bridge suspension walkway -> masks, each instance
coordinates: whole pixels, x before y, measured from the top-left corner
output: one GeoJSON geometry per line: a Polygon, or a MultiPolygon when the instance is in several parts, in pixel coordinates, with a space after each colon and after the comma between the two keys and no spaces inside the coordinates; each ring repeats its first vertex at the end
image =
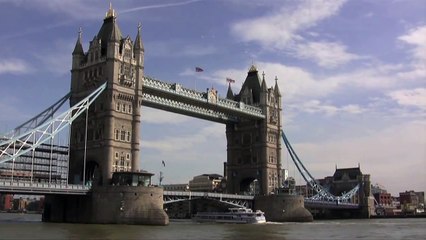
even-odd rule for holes
{"type": "Polygon", "coordinates": [[[302,176],[306,182],[317,194],[304,200],[307,202],[323,202],[324,204],[329,203],[337,203],[339,204],[354,205],[350,203],[350,201],[354,195],[358,193],[359,189],[359,184],[349,191],[345,193],[340,196],[336,196],[330,193],[327,189],[320,185],[317,181],[306,168],[294,150],[286,136],[284,132],[285,131],[281,131],[283,141],[286,147],[293,162],[302,176]]]}

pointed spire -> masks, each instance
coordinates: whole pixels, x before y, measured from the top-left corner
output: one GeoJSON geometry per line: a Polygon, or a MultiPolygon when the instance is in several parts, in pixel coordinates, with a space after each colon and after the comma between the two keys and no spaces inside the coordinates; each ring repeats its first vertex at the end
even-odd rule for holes
{"type": "Polygon", "coordinates": [[[249,70],[249,74],[251,72],[257,72],[258,71],[255,65],[253,63],[249,70]]]}
{"type": "Polygon", "coordinates": [[[121,40],[122,36],[121,31],[116,21],[117,18],[111,4],[110,3],[110,7],[103,22],[103,24],[100,29],[97,35],[97,38],[101,40],[101,44],[102,52],[103,56],[105,53],[106,55],[108,42],[112,41],[113,42],[117,42],[121,40]]]}
{"type": "Polygon", "coordinates": [[[79,30],[78,35],[79,33],[78,37],[74,50],[72,53],[74,55],[81,54],[79,55],[84,55],[84,51],[82,45],[82,29],[80,26],[79,30]]]}
{"type": "Polygon", "coordinates": [[[141,28],[142,27],[140,21],[138,24],[138,30],[134,45],[134,49],[137,50],[143,50],[144,48],[141,38],[141,32],[140,34],[141,28]]]}
{"type": "Polygon", "coordinates": [[[234,100],[234,96],[233,92],[231,88],[231,83],[229,83],[228,88],[227,94],[226,97],[227,99],[234,100]]]}
{"type": "Polygon", "coordinates": [[[109,38],[110,41],[120,41],[121,39],[121,31],[119,30],[117,25],[116,24],[115,17],[113,20],[113,23],[110,37],[109,38]]]}
{"type": "Polygon", "coordinates": [[[262,80],[261,88],[261,92],[267,92],[268,91],[267,88],[265,79],[262,80]]]}
{"type": "Polygon", "coordinates": [[[116,11],[112,8],[112,4],[110,1],[109,8],[109,9],[106,13],[105,19],[113,17],[114,18],[116,17],[115,12],[116,11]]]}
{"type": "Polygon", "coordinates": [[[246,78],[240,91],[240,96],[243,92],[246,87],[248,89],[253,93],[251,94],[252,98],[252,103],[259,103],[260,99],[260,95],[261,89],[262,80],[258,73],[258,71],[255,65],[252,65],[249,70],[246,78]]]}
{"type": "Polygon", "coordinates": [[[281,97],[281,95],[278,85],[278,79],[276,75],[275,78],[275,85],[274,90],[275,88],[275,94],[280,97],[281,97]]]}
{"type": "Polygon", "coordinates": [[[261,88],[261,92],[267,92],[267,88],[265,78],[265,74],[266,73],[262,72],[262,79],[261,88]]]}

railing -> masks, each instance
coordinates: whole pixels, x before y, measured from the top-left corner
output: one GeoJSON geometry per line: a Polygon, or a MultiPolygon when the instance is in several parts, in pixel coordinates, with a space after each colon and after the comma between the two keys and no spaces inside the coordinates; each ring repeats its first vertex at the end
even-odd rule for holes
{"type": "Polygon", "coordinates": [[[227,199],[236,199],[249,200],[253,200],[255,196],[250,195],[246,195],[228,194],[217,193],[207,192],[199,192],[181,191],[164,191],[163,195],[168,196],[172,196],[191,197],[206,197],[210,198],[227,199]]]}
{"type": "Polygon", "coordinates": [[[0,180],[0,192],[24,193],[31,194],[68,194],[83,195],[87,193],[91,188],[91,186],[87,186],[74,184],[54,183],[43,183],[20,181],[13,181],[15,182],[0,180]]]}
{"type": "Polygon", "coordinates": [[[304,201],[305,207],[309,207],[316,208],[314,207],[325,208],[334,208],[351,209],[355,209],[360,208],[360,205],[356,203],[343,202],[335,201],[334,202],[330,201],[326,201],[314,200],[305,198],[304,201]]]}
{"type": "Polygon", "coordinates": [[[179,84],[176,83],[174,84],[163,82],[147,76],[145,76],[143,80],[143,84],[144,88],[149,88],[157,90],[161,92],[169,93],[178,96],[183,97],[200,102],[206,104],[212,104],[235,112],[247,114],[257,118],[263,118],[265,117],[262,109],[256,106],[247,105],[241,102],[237,102],[229,99],[217,97],[216,101],[213,103],[209,103],[207,96],[208,94],[204,92],[198,92],[190,89],[184,88],[179,84]]]}

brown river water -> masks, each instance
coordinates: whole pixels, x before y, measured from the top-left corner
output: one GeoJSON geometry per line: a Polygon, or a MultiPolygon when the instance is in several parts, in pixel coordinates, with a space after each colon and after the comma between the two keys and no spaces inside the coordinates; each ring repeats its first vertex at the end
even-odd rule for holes
{"type": "Polygon", "coordinates": [[[228,224],[196,223],[189,221],[173,221],[167,226],[114,225],[45,223],[41,222],[41,216],[37,214],[26,214],[0,213],[0,239],[160,239],[229,239],[260,240],[287,239],[369,239],[426,239],[426,218],[388,219],[364,219],[315,221],[311,223],[275,223],[269,222],[265,224],[228,224]]]}

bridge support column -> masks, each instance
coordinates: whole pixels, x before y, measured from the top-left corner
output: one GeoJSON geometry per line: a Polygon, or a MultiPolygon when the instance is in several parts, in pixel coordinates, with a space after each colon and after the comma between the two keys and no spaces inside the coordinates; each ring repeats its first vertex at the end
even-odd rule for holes
{"type": "Polygon", "coordinates": [[[313,218],[312,214],[304,207],[304,200],[302,196],[285,194],[276,194],[278,195],[255,196],[254,201],[254,209],[261,210],[265,212],[265,216],[267,221],[280,222],[312,222],[313,218]]]}
{"type": "Polygon", "coordinates": [[[100,186],[94,188],[87,196],[64,195],[47,195],[45,199],[45,210],[42,217],[44,222],[90,223],[97,224],[129,224],[152,225],[168,225],[169,219],[163,208],[163,188],[153,187],[109,186],[100,186]]]}

